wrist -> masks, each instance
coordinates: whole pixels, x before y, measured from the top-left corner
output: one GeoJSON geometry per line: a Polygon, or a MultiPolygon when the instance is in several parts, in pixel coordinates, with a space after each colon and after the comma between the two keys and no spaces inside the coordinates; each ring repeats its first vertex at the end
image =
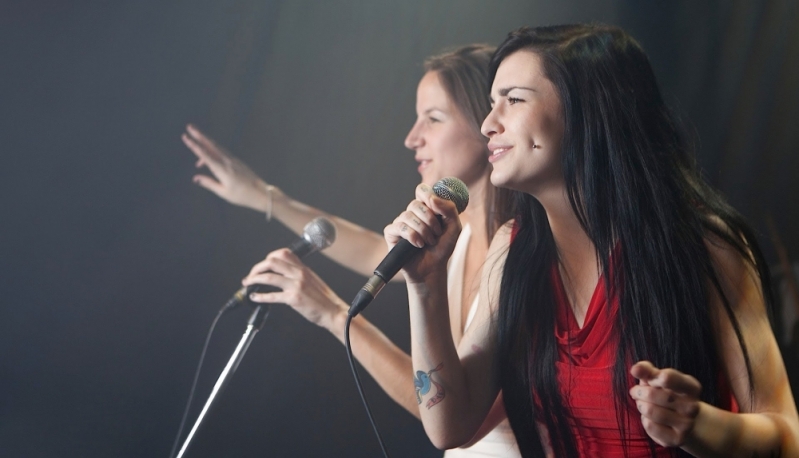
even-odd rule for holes
{"type": "Polygon", "coordinates": [[[426,297],[431,295],[438,291],[442,291],[446,292],[447,278],[446,266],[442,268],[433,270],[423,276],[419,279],[411,279],[406,276],[406,281],[409,293],[415,294],[420,297],[426,297]]]}
{"type": "Polygon", "coordinates": [[[714,456],[723,445],[735,442],[740,433],[733,421],[737,419],[734,415],[703,402],[699,402],[697,415],[694,420],[694,426],[687,436],[681,448],[695,456],[714,456]],[[729,420],[733,420],[732,424],[729,420]]]}
{"type": "Polygon", "coordinates": [[[344,336],[344,329],[348,315],[347,312],[348,308],[344,304],[340,304],[335,308],[337,309],[327,316],[323,323],[320,323],[322,327],[326,329],[334,335],[339,340],[343,342],[344,336]]]}
{"type": "Polygon", "coordinates": [[[273,219],[278,219],[278,213],[277,208],[284,195],[278,187],[261,181],[258,185],[258,198],[255,210],[259,211],[265,214],[267,221],[271,221],[273,219]]]}

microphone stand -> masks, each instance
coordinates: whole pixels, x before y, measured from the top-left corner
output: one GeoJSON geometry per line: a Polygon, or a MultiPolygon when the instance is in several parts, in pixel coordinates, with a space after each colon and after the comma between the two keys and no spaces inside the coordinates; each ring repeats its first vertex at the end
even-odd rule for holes
{"type": "Polygon", "coordinates": [[[257,333],[264,325],[269,312],[269,308],[267,304],[256,305],[255,311],[251,314],[245,331],[238,345],[234,351],[230,359],[220,375],[207,401],[183,444],[177,456],[179,458],[183,456],[200,425],[217,396],[225,387],[234,373],[252,341],[257,333]]]}

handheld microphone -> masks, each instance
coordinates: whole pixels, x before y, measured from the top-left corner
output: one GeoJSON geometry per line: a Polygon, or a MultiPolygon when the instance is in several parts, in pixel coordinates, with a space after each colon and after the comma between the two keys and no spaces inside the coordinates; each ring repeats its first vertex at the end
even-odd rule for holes
{"type": "MultiPolygon", "coordinates": [[[[305,225],[301,237],[296,240],[288,246],[291,252],[300,258],[303,258],[311,254],[326,248],[334,242],[336,237],[336,229],[333,223],[328,219],[324,217],[317,217],[305,225]]],[[[265,285],[249,285],[239,289],[224,306],[222,310],[227,310],[247,301],[249,294],[256,291],[265,285]]]]}
{"type": "MultiPolygon", "coordinates": [[[[406,239],[401,239],[392,249],[374,271],[374,275],[369,280],[358,292],[348,312],[349,316],[354,317],[369,305],[386,284],[396,275],[398,271],[421,250],[414,246],[406,239]]],[[[444,177],[433,186],[433,192],[439,197],[454,202],[459,214],[467,207],[469,199],[468,188],[460,179],[453,177],[444,177]]]]}

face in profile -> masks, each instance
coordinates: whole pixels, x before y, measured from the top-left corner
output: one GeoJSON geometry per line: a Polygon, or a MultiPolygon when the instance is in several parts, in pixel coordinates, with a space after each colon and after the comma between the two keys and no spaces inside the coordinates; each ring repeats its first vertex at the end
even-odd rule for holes
{"type": "Polygon", "coordinates": [[[564,129],[561,104],[555,87],[545,76],[539,56],[531,51],[521,50],[506,57],[499,65],[491,90],[492,109],[482,125],[482,133],[489,138],[490,162],[493,166],[491,180],[494,185],[526,192],[541,199],[551,191],[562,192],[563,181],[560,162],[561,147],[564,129]]]}
{"type": "Polygon", "coordinates": [[[418,86],[416,104],[417,119],[405,140],[405,146],[414,151],[422,183],[430,185],[447,176],[455,176],[464,181],[468,186],[489,172],[485,139],[475,131],[448,95],[440,81],[437,72],[431,71],[424,75],[418,86]]]}

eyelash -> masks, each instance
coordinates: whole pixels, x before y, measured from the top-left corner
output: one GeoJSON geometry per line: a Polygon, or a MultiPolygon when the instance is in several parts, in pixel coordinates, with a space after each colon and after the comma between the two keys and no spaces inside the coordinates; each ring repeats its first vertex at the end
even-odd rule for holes
{"type": "Polygon", "coordinates": [[[513,97],[508,97],[507,101],[508,99],[509,104],[513,105],[519,102],[522,102],[523,100],[519,98],[513,97]]]}

